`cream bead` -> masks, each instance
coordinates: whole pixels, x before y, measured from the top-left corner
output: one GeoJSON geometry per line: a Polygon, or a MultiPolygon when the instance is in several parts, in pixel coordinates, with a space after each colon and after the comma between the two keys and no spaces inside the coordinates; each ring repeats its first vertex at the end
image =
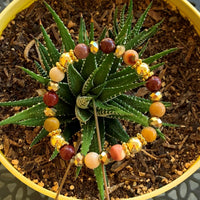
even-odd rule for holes
{"type": "Polygon", "coordinates": [[[65,76],[65,73],[56,67],[55,67],[51,68],[51,69],[49,73],[49,76],[51,80],[55,82],[59,82],[63,80],[65,76]]]}
{"type": "Polygon", "coordinates": [[[95,152],[91,152],[89,153],[85,156],[85,157],[84,161],[86,166],[91,169],[94,169],[98,167],[100,163],[99,156],[100,155],[95,152]]]}

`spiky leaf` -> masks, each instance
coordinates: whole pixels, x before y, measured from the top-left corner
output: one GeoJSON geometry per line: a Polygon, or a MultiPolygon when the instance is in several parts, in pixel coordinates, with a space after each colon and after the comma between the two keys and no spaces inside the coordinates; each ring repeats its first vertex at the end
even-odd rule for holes
{"type": "Polygon", "coordinates": [[[56,158],[59,153],[60,152],[56,149],[55,148],[49,160],[50,161],[51,161],[55,158],[56,158]]]}
{"type": "Polygon", "coordinates": [[[47,77],[47,73],[46,72],[42,67],[37,61],[34,61],[35,64],[41,76],[46,77],[47,77]]]}
{"type": "Polygon", "coordinates": [[[36,144],[42,139],[48,135],[50,133],[43,128],[41,130],[34,139],[31,144],[30,147],[32,147],[36,144]]]}
{"type": "Polygon", "coordinates": [[[81,123],[85,123],[92,117],[92,113],[90,111],[83,109],[81,109],[76,106],[75,107],[75,114],[77,118],[81,123]]]}

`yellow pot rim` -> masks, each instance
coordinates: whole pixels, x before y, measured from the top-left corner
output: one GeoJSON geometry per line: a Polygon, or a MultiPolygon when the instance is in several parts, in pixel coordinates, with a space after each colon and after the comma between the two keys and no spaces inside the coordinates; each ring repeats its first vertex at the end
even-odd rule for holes
{"type": "MultiPolygon", "coordinates": [[[[3,31],[11,20],[15,18],[16,14],[18,13],[32,4],[32,3],[37,0],[13,0],[0,14],[0,35],[1,35],[3,31]]],[[[171,5],[173,9],[177,9],[178,8],[182,16],[187,17],[196,30],[199,35],[200,35],[200,13],[189,3],[185,0],[163,0],[165,1],[171,5]]],[[[143,200],[151,198],[159,195],[175,187],[179,184],[183,182],[185,180],[197,170],[200,166],[200,155],[197,160],[195,162],[185,173],[175,180],[165,186],[162,187],[149,193],[139,196],[131,198],[128,199],[130,200],[143,200]]],[[[55,193],[40,186],[36,184],[29,179],[24,176],[18,171],[14,168],[6,158],[0,150],[0,162],[17,178],[22,182],[33,189],[43,194],[52,198],[54,198],[56,194],[55,193]]],[[[75,199],[77,198],[71,197],[66,197],[62,195],[60,195],[59,199],[62,200],[70,200],[75,199]]]]}

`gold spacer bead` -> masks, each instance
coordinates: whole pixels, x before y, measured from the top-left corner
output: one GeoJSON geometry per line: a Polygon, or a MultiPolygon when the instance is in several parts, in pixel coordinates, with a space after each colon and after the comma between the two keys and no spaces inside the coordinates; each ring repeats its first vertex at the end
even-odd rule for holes
{"type": "Polygon", "coordinates": [[[59,151],[62,146],[66,144],[67,144],[69,143],[65,141],[64,137],[59,134],[58,134],[51,136],[51,137],[50,141],[52,146],[54,147],[59,151]]]}
{"type": "Polygon", "coordinates": [[[159,118],[157,117],[154,117],[150,118],[150,122],[149,120],[150,125],[156,128],[158,128],[162,127],[162,120],[159,118]]]}
{"type": "Polygon", "coordinates": [[[153,93],[150,95],[150,99],[153,101],[160,101],[162,97],[162,93],[160,92],[155,92],[157,93],[153,93]]]}
{"type": "Polygon", "coordinates": [[[114,55],[118,58],[122,57],[125,52],[125,47],[122,45],[117,45],[114,55]]]}
{"type": "Polygon", "coordinates": [[[142,147],[142,144],[140,140],[136,137],[132,137],[132,139],[131,137],[127,143],[128,148],[131,154],[134,154],[140,151],[141,151],[142,147]]]}
{"type": "Polygon", "coordinates": [[[56,109],[52,108],[46,107],[44,111],[45,116],[50,117],[52,117],[56,115],[56,109]]]}
{"type": "Polygon", "coordinates": [[[61,129],[56,129],[58,130],[55,130],[49,133],[48,136],[50,137],[56,135],[60,135],[62,131],[61,129]]]}
{"type": "Polygon", "coordinates": [[[52,81],[50,81],[48,86],[48,90],[51,91],[52,90],[56,92],[56,90],[57,92],[59,88],[59,84],[52,81]]]}
{"type": "Polygon", "coordinates": [[[133,69],[138,69],[136,68],[142,64],[142,59],[138,59],[135,65],[132,66],[133,69]]]}
{"type": "Polygon", "coordinates": [[[122,142],[122,146],[127,158],[131,156],[131,154],[127,145],[128,144],[124,142],[123,144],[122,142]]]}
{"type": "Polygon", "coordinates": [[[82,166],[83,165],[84,157],[81,153],[79,153],[75,155],[74,160],[74,164],[78,167],[82,166]]]}
{"type": "Polygon", "coordinates": [[[143,135],[139,133],[138,132],[137,137],[141,142],[143,146],[147,144],[147,142],[143,136],[141,136],[143,135]]]}
{"type": "Polygon", "coordinates": [[[108,156],[108,153],[104,151],[100,154],[99,160],[100,159],[101,162],[105,165],[109,164],[110,160],[108,156]]]}
{"type": "Polygon", "coordinates": [[[98,52],[99,48],[98,42],[92,41],[91,41],[89,45],[90,51],[91,53],[96,54],[98,52]]]}

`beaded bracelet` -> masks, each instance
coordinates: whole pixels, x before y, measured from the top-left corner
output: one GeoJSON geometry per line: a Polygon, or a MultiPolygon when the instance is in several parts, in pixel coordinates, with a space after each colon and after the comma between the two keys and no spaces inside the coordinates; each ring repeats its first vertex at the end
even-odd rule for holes
{"type": "Polygon", "coordinates": [[[158,101],[162,98],[162,94],[158,91],[161,87],[161,81],[159,77],[153,76],[153,72],[151,72],[149,66],[140,59],[138,53],[134,50],[125,50],[125,46],[121,45],[116,46],[114,41],[110,38],[106,38],[101,41],[99,47],[97,41],[91,41],[88,47],[86,44],[81,43],[76,45],[74,49],[64,53],[60,57],[59,62],[56,63],[56,66],[51,69],[49,73],[49,76],[51,80],[48,86],[48,92],[44,93],[43,100],[48,107],[45,108],[44,112],[47,117],[44,123],[44,127],[49,133],[48,135],[50,138],[51,145],[57,149],[60,153],[60,156],[65,160],[71,160],[73,157],[73,161],[76,166],[82,166],[84,162],[88,168],[93,169],[99,166],[100,163],[107,164],[112,161],[120,161],[127,157],[132,157],[137,152],[141,151],[142,147],[148,143],[146,142],[152,142],[156,140],[157,134],[155,128],[159,128],[162,126],[162,122],[160,118],[164,115],[166,110],[164,104],[158,101]],[[55,117],[56,113],[56,109],[53,107],[58,103],[59,99],[58,95],[56,93],[59,89],[59,84],[65,77],[65,72],[67,71],[67,67],[80,59],[86,59],[90,52],[96,54],[100,48],[103,53],[108,54],[114,52],[114,55],[118,58],[122,58],[125,64],[132,67],[143,80],[147,80],[146,85],[147,89],[153,93],[150,96],[153,103],[150,106],[149,110],[151,117],[149,122],[150,126],[142,129],[141,133],[138,133],[136,137],[131,137],[127,143],[117,144],[114,145],[106,151],[102,151],[99,155],[95,152],[89,152],[85,157],[78,152],[75,156],[75,151],[74,147],[67,142],[64,138],[61,133],[60,124],[59,120],[55,117]]]}

